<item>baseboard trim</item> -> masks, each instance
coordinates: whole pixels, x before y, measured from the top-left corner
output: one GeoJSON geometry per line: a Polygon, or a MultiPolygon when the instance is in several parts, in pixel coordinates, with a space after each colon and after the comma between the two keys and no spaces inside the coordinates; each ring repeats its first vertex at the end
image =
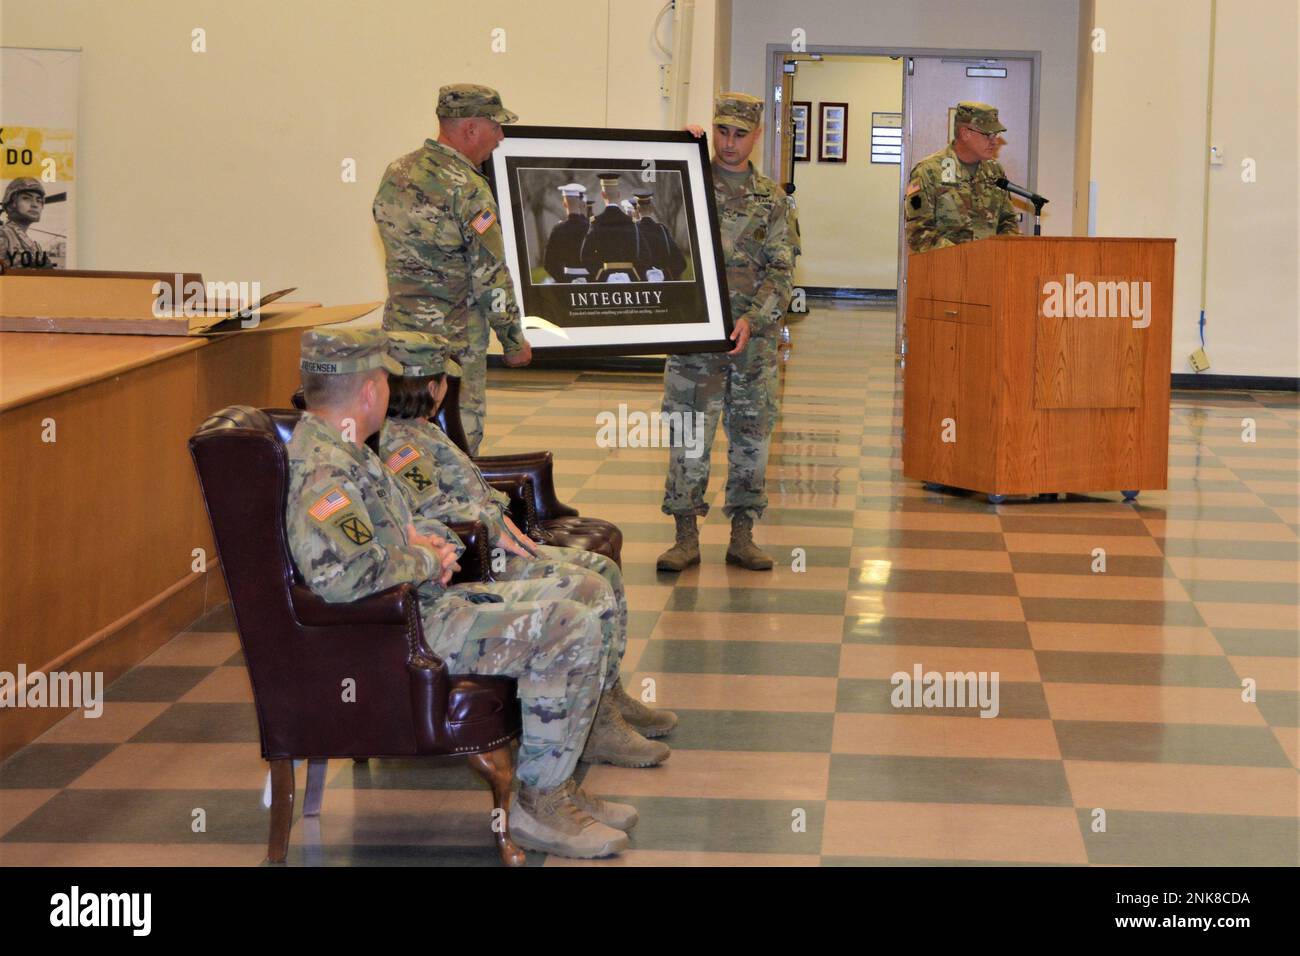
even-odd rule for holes
{"type": "Polygon", "coordinates": [[[1212,375],[1193,373],[1172,373],[1172,387],[1176,389],[1213,390],[1287,391],[1294,392],[1300,390],[1300,378],[1295,377],[1235,375],[1212,375]]]}

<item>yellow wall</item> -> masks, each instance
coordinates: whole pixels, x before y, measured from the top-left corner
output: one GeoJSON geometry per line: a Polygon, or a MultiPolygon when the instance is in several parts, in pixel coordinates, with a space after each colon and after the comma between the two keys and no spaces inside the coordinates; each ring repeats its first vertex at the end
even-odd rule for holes
{"type": "Polygon", "coordinates": [[[1098,235],[1174,237],[1177,241],[1174,310],[1173,372],[1191,372],[1186,356],[1199,344],[1197,325],[1203,277],[1207,288],[1207,340],[1212,374],[1300,376],[1297,348],[1297,12],[1294,0],[1219,0],[1216,22],[1212,24],[1210,0],[1095,0],[1095,26],[1106,30],[1106,53],[1093,53],[1092,114],[1089,177],[1098,184],[1097,227],[1098,235]],[[1206,138],[1206,105],[1213,105],[1211,140],[1226,152],[1225,166],[1210,168],[1206,138]],[[1254,183],[1241,182],[1241,159],[1256,158],[1259,179],[1254,183]],[[1214,36],[1213,88],[1210,93],[1212,29],[1214,36]]]}
{"type": "Polygon", "coordinates": [[[870,163],[871,112],[901,112],[902,61],[882,57],[828,56],[821,62],[800,62],[794,84],[794,100],[812,102],[809,134],[810,162],[796,164],[794,179],[804,248],[795,276],[799,286],[895,290],[897,283],[898,226],[901,166],[870,163]],[[817,162],[818,103],[847,101],[849,126],[846,163],[817,162]]]}
{"type": "MultiPolygon", "coordinates": [[[[494,85],[525,124],[662,128],[670,119],[668,104],[659,94],[659,54],[649,34],[663,0],[479,0],[471,4],[446,0],[272,0],[130,0],[44,0],[40,4],[4,3],[3,42],[13,47],[82,47],[80,86],[78,245],[81,268],[200,271],[209,279],[261,282],[264,290],[298,286],[297,297],[335,303],[384,298],[383,252],[370,213],[375,188],[388,162],[435,134],[434,95],[442,83],[469,81],[494,85]],[[207,53],[191,53],[190,33],[197,26],[207,30],[207,53]],[[341,164],[346,157],[357,160],[357,182],[341,182],[341,164]],[[492,30],[505,28],[506,50],[492,52],[492,30]]],[[[707,112],[716,83],[718,0],[696,0],[691,114],[707,112]]],[[[671,16],[660,31],[671,49],[671,16]]]]}

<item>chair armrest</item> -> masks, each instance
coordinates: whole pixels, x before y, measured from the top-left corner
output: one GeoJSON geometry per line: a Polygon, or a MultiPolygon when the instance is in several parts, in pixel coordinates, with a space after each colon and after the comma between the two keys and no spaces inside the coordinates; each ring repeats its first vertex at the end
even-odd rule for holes
{"type": "Polygon", "coordinates": [[[293,584],[291,592],[291,599],[298,621],[304,625],[314,627],[345,626],[383,626],[404,624],[411,612],[411,605],[417,601],[414,587],[399,585],[362,599],[344,603],[327,602],[302,584],[293,584]]]}
{"type": "Polygon", "coordinates": [[[514,524],[529,537],[540,543],[549,544],[553,542],[552,535],[538,522],[532,483],[532,479],[524,475],[511,475],[494,478],[489,482],[493,488],[506,494],[510,500],[509,515],[514,524]]]}
{"type": "Polygon", "coordinates": [[[534,507],[537,522],[541,522],[560,517],[578,516],[578,510],[561,503],[556,496],[553,472],[553,454],[548,451],[523,454],[479,457],[474,459],[485,479],[492,483],[498,478],[518,477],[522,476],[531,479],[534,507]]]}
{"type": "Polygon", "coordinates": [[[482,522],[451,522],[447,526],[460,537],[465,545],[465,550],[458,560],[461,570],[454,573],[450,581],[452,585],[461,583],[485,581],[491,580],[490,572],[491,564],[491,549],[493,542],[488,541],[488,532],[482,522]]]}

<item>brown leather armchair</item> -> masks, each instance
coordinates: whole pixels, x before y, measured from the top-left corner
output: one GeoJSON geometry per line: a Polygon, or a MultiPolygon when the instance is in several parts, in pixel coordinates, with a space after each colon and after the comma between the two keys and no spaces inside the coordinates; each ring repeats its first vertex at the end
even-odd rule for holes
{"type": "MultiPolygon", "coordinates": [[[[606,520],[581,515],[578,510],[559,502],[554,485],[552,452],[539,451],[493,456],[480,456],[473,459],[490,485],[506,493],[511,499],[511,520],[531,537],[541,543],[589,550],[606,555],[621,566],[622,533],[618,526],[606,520]]],[[[449,376],[447,393],[433,420],[463,452],[468,449],[459,411],[459,379],[449,376]]],[[[296,409],[306,408],[300,388],[291,398],[296,409]]]]}
{"type": "MultiPolygon", "coordinates": [[[[307,759],[309,766],[303,814],[312,817],[320,812],[327,759],[463,755],[492,788],[499,855],[505,865],[522,866],[525,854],[510,840],[507,821],[514,762],[510,744],[522,731],[514,679],[449,673],[443,661],[430,653],[424,641],[417,592],[407,583],[351,603],[328,603],[309,591],[295,569],[286,539],[285,508],[289,473],[285,445],[302,413],[233,405],[207,418],[188,441],[222,564],[253,692],[263,757],[271,763],[272,799],[268,857],[273,862],[285,861],[295,796],[293,760],[307,759]],[[345,681],[356,691],[344,700],[345,681]]],[[[456,529],[469,539],[462,565],[489,567],[481,525],[456,529]]]]}

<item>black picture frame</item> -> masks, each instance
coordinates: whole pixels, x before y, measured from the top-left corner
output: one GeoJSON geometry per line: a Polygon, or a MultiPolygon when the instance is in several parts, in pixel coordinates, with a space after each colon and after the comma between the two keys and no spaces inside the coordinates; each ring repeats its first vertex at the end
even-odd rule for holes
{"type": "Polygon", "coordinates": [[[820,102],[818,109],[818,161],[828,163],[847,163],[848,111],[850,105],[846,102],[820,102]],[[838,121],[838,129],[827,130],[828,119],[838,121]],[[828,118],[828,109],[831,114],[828,118]]]}
{"type": "Polygon", "coordinates": [[[505,255],[530,344],[539,354],[577,356],[669,354],[728,351],[733,327],[707,142],[684,131],[667,131],[526,126],[504,125],[504,137],[484,166],[499,206],[505,255]],[[561,185],[583,186],[593,206],[584,237],[579,212],[564,203],[561,185]],[[607,195],[602,193],[597,173],[618,174],[607,195]],[[631,202],[624,194],[650,192],[650,199],[631,202]],[[607,210],[617,202],[620,216],[607,210]],[[617,256],[617,261],[600,260],[606,254],[617,256]],[[558,228],[571,219],[563,235],[558,228]]]}

